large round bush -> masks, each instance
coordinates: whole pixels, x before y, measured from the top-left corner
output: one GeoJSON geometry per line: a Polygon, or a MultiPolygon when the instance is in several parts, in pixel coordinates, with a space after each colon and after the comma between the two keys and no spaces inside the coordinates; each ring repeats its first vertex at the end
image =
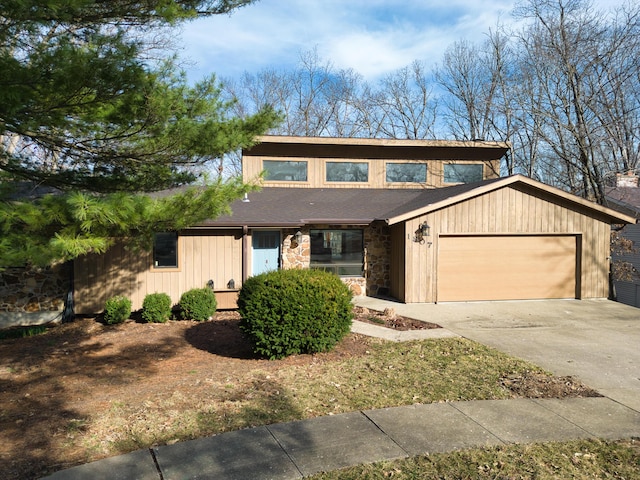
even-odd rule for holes
{"type": "Polygon", "coordinates": [[[352,320],[352,294],[346,285],[336,275],[318,270],[278,270],[251,277],[244,283],[238,298],[239,313],[242,317],[240,327],[253,344],[254,352],[271,359],[280,358],[293,354],[322,352],[330,350],[350,331],[352,320]]]}
{"type": "Polygon", "coordinates": [[[197,288],[186,291],[181,296],[179,304],[180,310],[180,315],[182,319],[188,319],[198,321],[203,321],[207,320],[215,314],[217,307],[217,302],[215,294],[211,288],[197,288]]]}

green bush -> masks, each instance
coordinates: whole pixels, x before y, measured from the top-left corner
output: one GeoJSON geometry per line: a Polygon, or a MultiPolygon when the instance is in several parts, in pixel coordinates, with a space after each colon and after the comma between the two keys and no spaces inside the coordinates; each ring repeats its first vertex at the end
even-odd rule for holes
{"type": "Polygon", "coordinates": [[[131,300],[123,296],[115,296],[106,300],[104,311],[104,319],[107,324],[115,324],[122,323],[130,317],[131,313],[132,304],[131,300]]]}
{"type": "Polygon", "coordinates": [[[183,293],[180,299],[179,305],[180,309],[180,315],[182,319],[189,319],[199,321],[203,321],[207,320],[215,314],[217,307],[217,302],[215,294],[210,288],[196,288],[183,293]]]}
{"type": "Polygon", "coordinates": [[[143,301],[142,317],[146,322],[161,323],[167,322],[171,318],[172,309],[171,300],[168,294],[164,293],[155,293],[151,294],[147,294],[143,301]]]}
{"type": "Polygon", "coordinates": [[[240,327],[252,343],[255,353],[272,359],[285,357],[292,354],[321,352],[331,350],[350,330],[353,316],[351,300],[352,294],[346,285],[334,274],[318,270],[278,270],[251,277],[245,281],[238,297],[238,305],[241,318],[240,327]]]}

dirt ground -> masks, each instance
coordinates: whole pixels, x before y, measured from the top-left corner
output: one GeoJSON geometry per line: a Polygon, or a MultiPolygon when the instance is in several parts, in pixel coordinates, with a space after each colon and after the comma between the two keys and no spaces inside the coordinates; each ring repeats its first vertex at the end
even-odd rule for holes
{"type": "MultiPolygon", "coordinates": [[[[214,320],[209,322],[172,321],[165,324],[148,324],[131,321],[118,325],[105,325],[92,318],[85,318],[53,328],[46,334],[27,338],[0,341],[0,477],[6,480],[38,478],[47,473],[100,457],[99,453],[87,458],[87,451],[74,451],[67,440],[75,429],[81,430],[85,420],[111,408],[114,397],[124,404],[140,398],[161,398],[168,393],[198,396],[198,385],[234,376],[259,368],[268,373],[287,365],[302,365],[312,362],[327,362],[364,354],[371,339],[352,333],[331,352],[317,355],[298,355],[275,361],[256,358],[238,329],[239,319],[234,312],[218,312],[214,320]]],[[[504,385],[520,396],[551,397],[586,396],[595,394],[569,378],[528,377],[506,378],[504,385]]],[[[356,319],[403,329],[425,328],[424,324],[378,312],[358,310],[356,319]]],[[[439,328],[431,323],[426,328],[439,328]]]]}

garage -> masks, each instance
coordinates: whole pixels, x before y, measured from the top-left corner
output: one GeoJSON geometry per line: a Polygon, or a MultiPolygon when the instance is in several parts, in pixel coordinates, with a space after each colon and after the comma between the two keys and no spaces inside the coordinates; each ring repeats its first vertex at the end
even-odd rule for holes
{"type": "Polygon", "coordinates": [[[439,237],[437,261],[437,301],[466,301],[576,298],[577,258],[579,236],[573,235],[444,235],[439,237]]]}

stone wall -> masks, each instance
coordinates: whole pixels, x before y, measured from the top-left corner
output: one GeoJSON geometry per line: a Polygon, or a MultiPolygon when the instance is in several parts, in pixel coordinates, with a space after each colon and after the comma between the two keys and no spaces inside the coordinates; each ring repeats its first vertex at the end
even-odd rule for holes
{"type": "MultiPolygon", "coordinates": [[[[368,226],[364,228],[365,268],[365,277],[343,277],[343,281],[348,285],[355,296],[366,295],[375,295],[389,290],[390,284],[390,268],[391,236],[389,227],[383,223],[368,226]]],[[[309,268],[310,262],[310,242],[309,231],[311,227],[283,230],[282,269],[309,268]],[[300,242],[296,242],[296,234],[299,230],[301,234],[300,242]]],[[[311,228],[339,228],[334,226],[324,225],[315,225],[311,228]]]]}
{"type": "Polygon", "coordinates": [[[0,312],[15,312],[26,313],[49,312],[59,312],[63,310],[65,297],[70,287],[71,277],[71,264],[67,264],[54,267],[40,268],[7,268],[0,272],[0,312]]]}
{"type": "Polygon", "coordinates": [[[371,296],[377,295],[383,293],[389,293],[390,285],[391,231],[387,224],[380,222],[368,226],[364,231],[365,257],[366,295],[371,296]]]}

